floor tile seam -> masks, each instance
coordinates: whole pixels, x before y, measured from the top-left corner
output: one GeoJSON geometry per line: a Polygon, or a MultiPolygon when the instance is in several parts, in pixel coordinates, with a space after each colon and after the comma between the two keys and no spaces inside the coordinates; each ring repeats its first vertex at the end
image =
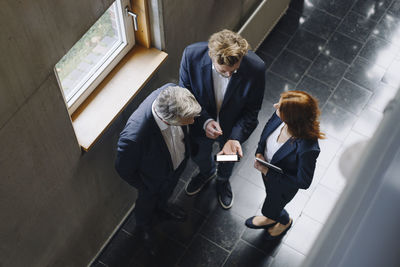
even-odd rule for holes
{"type": "MultiPolygon", "coordinates": [[[[368,108],[373,109],[371,110],[381,113],[379,114],[383,114],[383,110],[380,110],[373,106],[369,103],[367,105],[368,108]]],[[[371,97],[370,101],[372,99],[371,97]]]]}
{"type": "MultiPolygon", "coordinates": [[[[292,40],[296,33],[298,32],[299,28],[298,28],[292,33],[294,34],[290,35],[283,33],[287,36],[289,36],[289,38],[285,44],[282,48],[281,50],[276,56],[271,64],[268,69],[271,70],[272,67],[276,61],[280,56],[286,49],[288,45],[292,40]]],[[[284,32],[282,32],[277,29],[278,32],[282,33],[284,32]]]]}
{"type": "MultiPolygon", "coordinates": [[[[214,245],[228,253],[227,258],[229,258],[231,252],[214,241],[213,241],[209,238],[207,237],[203,234],[199,232],[198,235],[214,245]]],[[[233,249],[232,250],[233,252],[233,249]]]]}
{"type": "Polygon", "coordinates": [[[288,47],[287,46],[286,51],[287,51],[300,57],[303,59],[305,59],[312,62],[310,63],[312,64],[316,57],[317,59],[318,55],[322,52],[320,50],[317,55],[312,59],[306,57],[299,54],[295,51],[291,49],[288,47]]]}
{"type": "MultiPolygon", "coordinates": [[[[374,19],[370,18],[370,19],[378,24],[382,18],[383,18],[387,11],[387,9],[390,7],[387,7],[383,12],[382,16],[380,16],[382,17],[378,19],[374,19]]],[[[368,17],[354,9],[354,5],[353,4],[352,11],[353,12],[363,17],[363,18],[367,18],[368,17]]],[[[390,3],[389,6],[391,5],[390,3]]],[[[397,0],[393,0],[395,1],[397,0]]],[[[355,2],[357,2],[356,0],[355,2]]]]}
{"type": "Polygon", "coordinates": [[[245,240],[241,238],[240,239],[241,241],[245,243],[247,243],[245,244],[255,249],[263,254],[268,257],[274,258],[273,255],[274,254],[269,255],[263,250],[252,244],[245,240]]]}
{"type": "MultiPolygon", "coordinates": [[[[343,23],[344,19],[347,15],[351,9],[351,7],[347,12],[343,17],[344,18],[339,18],[340,20],[338,24],[336,26],[332,31],[330,35],[326,40],[326,44],[324,48],[326,48],[326,46],[330,41],[331,40],[333,35],[339,31],[337,31],[339,27],[342,23],[343,23]]],[[[347,65],[349,63],[344,62],[339,59],[336,59],[347,65]]],[[[331,15],[333,15],[328,12],[325,12],[331,15]]],[[[354,6],[355,3],[354,2],[352,6],[354,6]]],[[[319,52],[322,53],[322,52],[323,51],[319,52]]],[[[333,55],[332,58],[334,58],[333,55]]],[[[328,54],[327,56],[329,56],[328,54]]]]}
{"type": "Polygon", "coordinates": [[[333,210],[336,205],[337,201],[337,198],[334,202],[334,204],[328,214],[322,219],[324,221],[321,221],[313,217],[311,216],[313,215],[306,213],[308,212],[303,212],[303,215],[308,217],[312,219],[317,222],[323,226],[329,219],[330,215],[331,215],[333,210]]]}
{"type": "Polygon", "coordinates": [[[122,227],[119,229],[126,234],[131,237],[135,236],[133,235],[135,234],[131,233],[122,227]]]}
{"type": "Polygon", "coordinates": [[[244,228],[239,236],[239,237],[236,241],[234,245],[231,250],[231,251],[228,252],[228,256],[225,259],[221,266],[224,266],[232,254],[234,252],[237,245],[240,241],[241,239],[242,241],[241,237],[244,233],[246,229],[244,228]]]}
{"type": "Polygon", "coordinates": [[[367,61],[374,65],[375,65],[385,70],[385,75],[387,70],[388,72],[388,70],[393,62],[397,59],[396,58],[392,59],[391,63],[386,66],[381,65],[370,60],[370,59],[363,57],[365,56],[360,55],[361,50],[365,47],[366,43],[373,37],[377,39],[379,39],[397,47],[398,48],[395,54],[395,57],[399,55],[400,53],[400,46],[394,44],[380,37],[373,34],[371,34],[368,38],[367,40],[357,55],[357,57],[363,58],[362,59],[367,61]]]}
{"type": "Polygon", "coordinates": [[[257,184],[254,182],[246,178],[242,175],[239,173],[236,174],[240,177],[240,178],[245,179],[245,180],[253,185],[255,185],[257,188],[265,190],[265,187],[262,187],[257,184]]]}
{"type": "MultiPolygon", "coordinates": [[[[337,198],[341,196],[341,192],[337,192],[328,187],[323,184],[319,183],[321,184],[318,185],[324,187],[325,190],[326,188],[329,192],[334,194],[337,198]]],[[[336,201],[335,202],[336,204],[336,201]]]]}
{"type": "Polygon", "coordinates": [[[321,226],[324,226],[325,223],[322,223],[314,218],[303,212],[302,212],[300,217],[298,218],[303,217],[308,217],[306,218],[321,226]]]}
{"type": "MultiPolygon", "coordinates": [[[[360,59],[364,61],[367,61],[366,64],[379,67],[380,68],[384,71],[383,72],[382,78],[379,79],[379,82],[381,82],[391,87],[394,87],[387,84],[383,81],[383,79],[385,75],[388,70],[389,67],[386,68],[373,62],[370,60],[365,58],[360,55],[358,55],[355,60],[360,59]]],[[[343,78],[347,78],[346,79],[351,81],[349,78],[345,77],[347,73],[352,74],[353,74],[350,70],[352,66],[350,66],[350,69],[344,74],[343,78]]],[[[357,83],[358,82],[353,82],[356,83],[358,85],[363,87],[372,92],[375,92],[375,90],[370,89],[362,85],[357,83]]],[[[353,64],[355,62],[354,60],[353,64]]]]}
{"type": "Polygon", "coordinates": [[[368,89],[363,86],[356,83],[344,77],[343,76],[342,81],[345,80],[350,83],[359,87],[365,91],[369,93],[371,93],[368,98],[368,99],[364,105],[363,105],[361,110],[359,114],[357,114],[348,110],[345,107],[344,109],[357,116],[358,117],[359,117],[361,113],[368,104],[373,95],[374,91],[372,91],[368,89]]]}
{"type": "MultiPolygon", "coordinates": [[[[362,141],[368,141],[368,139],[370,139],[374,136],[368,136],[354,128],[354,125],[352,129],[352,130],[358,134],[361,135],[367,139],[362,141]]],[[[374,132],[378,129],[376,128],[375,128],[373,133],[376,133],[374,132]]]]}
{"type": "MultiPolygon", "coordinates": [[[[384,38],[383,37],[376,34],[375,34],[373,30],[372,30],[369,36],[369,37],[373,36],[378,39],[382,40],[390,44],[390,45],[397,46],[395,47],[400,48],[400,43],[398,44],[391,42],[391,41],[384,38]]],[[[381,19],[382,21],[384,17],[383,15],[382,17],[379,21],[375,26],[375,27],[379,25],[381,23],[381,19]]],[[[400,26],[400,18],[396,18],[398,21],[400,26]]],[[[399,52],[399,48],[398,51],[397,50],[396,54],[397,56],[399,52]]],[[[384,15],[388,14],[385,11],[384,15]]]]}
{"type": "MultiPolygon", "coordinates": [[[[386,14],[387,15],[389,13],[391,15],[388,11],[389,11],[390,8],[393,3],[397,1],[396,0],[392,0],[392,1],[388,6],[383,13],[381,17],[378,21],[379,24],[384,18],[386,14]]],[[[400,21],[400,18],[397,17],[393,15],[394,17],[400,21]]]]}
{"type": "MultiPolygon", "coordinates": [[[[362,47],[366,41],[365,40],[363,41],[358,40],[351,36],[346,33],[344,33],[340,31],[339,32],[337,28],[335,31],[335,32],[340,34],[352,40],[353,41],[355,41],[362,44],[362,47]]],[[[370,35],[373,32],[371,31],[368,35],[366,39],[368,39],[370,35]]],[[[343,23],[339,24],[342,25],[342,24],[343,23]]]]}
{"type": "Polygon", "coordinates": [[[354,1],[354,2],[350,8],[348,9],[347,13],[344,13],[346,14],[342,16],[344,17],[340,17],[335,15],[324,9],[320,8],[318,8],[331,16],[335,17],[336,18],[341,20],[341,22],[344,18],[345,17],[346,17],[348,13],[352,8],[357,1],[354,1]]]}
{"type": "MultiPolygon", "coordinates": [[[[355,114],[354,113],[347,110],[348,109],[343,108],[332,102],[330,102],[330,104],[349,113],[355,117],[358,118],[359,116],[355,114]]],[[[323,110],[328,103],[333,94],[332,92],[332,94],[328,99],[325,105],[324,106],[321,110],[323,110]]],[[[351,129],[352,129],[357,120],[356,118],[352,124],[350,128],[351,129]]],[[[335,139],[340,140],[339,138],[333,136],[335,139]]],[[[344,141],[345,140],[341,141],[344,142],[344,141]]],[[[335,90],[336,92],[336,89],[335,90]]],[[[321,112],[322,114],[322,111],[321,112]]],[[[347,135],[346,136],[347,138],[347,135]]]]}
{"type": "MultiPolygon", "coordinates": [[[[331,92],[331,94],[336,86],[333,86],[323,81],[317,77],[314,76],[309,73],[308,72],[309,69],[307,69],[307,73],[304,74],[302,78],[305,78],[306,76],[312,79],[317,81],[317,82],[321,83],[329,88],[331,92]]],[[[300,84],[302,80],[301,79],[298,85],[300,85],[300,84]]]]}
{"type": "Polygon", "coordinates": [[[245,217],[244,216],[240,214],[236,211],[232,209],[229,211],[231,212],[235,215],[239,217],[244,220],[247,218],[245,217]]]}
{"type": "MultiPolygon", "coordinates": [[[[345,25],[344,20],[341,24],[340,22],[339,28],[338,26],[337,31],[338,32],[353,40],[363,43],[365,43],[373,32],[374,29],[377,25],[377,21],[373,21],[375,24],[373,28],[369,31],[365,38],[366,39],[357,39],[341,31],[339,31],[340,26],[345,25]]],[[[354,13],[358,16],[361,16],[362,18],[366,18],[365,17],[359,14],[352,11],[349,11],[354,13]]],[[[351,28],[356,28],[352,26],[351,28]]]]}
{"type": "MultiPolygon", "coordinates": [[[[385,42],[389,44],[398,48],[399,51],[400,49],[400,44],[396,44],[376,34],[372,31],[368,37],[368,40],[372,38],[370,37],[375,37],[375,38],[385,42]]],[[[399,22],[400,23],[400,20],[399,18],[399,22]]],[[[400,26],[400,24],[399,23],[399,26],[400,26]]],[[[397,52],[399,52],[398,50],[397,52]]]]}
{"type": "MultiPolygon", "coordinates": [[[[324,108],[332,97],[336,91],[340,83],[343,79],[344,79],[348,80],[345,77],[346,73],[348,72],[350,68],[354,63],[357,58],[360,54],[360,53],[363,49],[368,41],[369,37],[368,36],[367,41],[364,42],[355,56],[350,64],[343,61],[332,56],[333,59],[338,60],[338,61],[343,63],[346,64],[346,68],[342,75],[341,74],[341,78],[337,84],[333,89],[332,93],[331,94],[328,98],[326,102],[322,108],[324,108]]],[[[339,26],[338,26],[335,30],[336,33],[339,26]]],[[[334,33],[330,36],[332,37],[334,34],[334,33]]],[[[353,123],[352,128],[354,124],[355,123],[353,123]]],[[[353,4],[354,6],[354,3],[353,4]]],[[[329,55],[328,56],[329,58],[329,55]]]]}
{"type": "Polygon", "coordinates": [[[276,57],[275,57],[268,53],[262,50],[259,50],[255,53],[260,53],[265,56],[270,57],[274,60],[276,57]]]}
{"type": "Polygon", "coordinates": [[[309,61],[311,63],[314,61],[303,56],[292,50],[286,46],[284,50],[282,51],[286,51],[285,50],[299,57],[300,57],[305,60],[309,61]]]}
{"type": "Polygon", "coordinates": [[[295,84],[295,85],[296,90],[304,78],[308,73],[311,68],[311,67],[314,63],[320,54],[322,52],[320,52],[309,65],[304,72],[300,78],[295,84]]]}
{"type": "Polygon", "coordinates": [[[297,82],[295,82],[275,72],[271,70],[269,70],[269,72],[275,75],[276,76],[277,76],[282,79],[285,80],[285,81],[295,85],[294,87],[296,87],[297,82]]]}
{"type": "MultiPolygon", "coordinates": [[[[339,60],[339,61],[348,65],[348,64],[340,60],[333,57],[334,56],[327,55],[321,51],[320,52],[314,59],[303,74],[302,76],[296,85],[296,88],[304,77],[306,75],[307,75],[311,67],[316,61],[318,57],[322,54],[335,59],[335,60],[339,60]]],[[[346,14],[336,26],[334,30],[331,32],[329,36],[326,40],[323,50],[325,50],[325,49],[335,32],[337,32],[338,27],[341,25],[345,17],[349,11],[346,14]]],[[[344,73],[346,72],[347,71],[347,67],[346,70],[344,73]]],[[[325,12],[328,13],[329,15],[329,12],[325,12]]],[[[344,74],[341,76],[343,77],[344,74]]],[[[328,86],[331,87],[332,89],[332,86],[328,86]]]]}
{"type": "MultiPolygon", "coordinates": [[[[321,164],[321,165],[327,169],[328,169],[333,161],[333,160],[337,154],[337,151],[333,154],[332,159],[330,159],[328,164],[327,165],[321,164]]],[[[316,186],[319,184],[327,172],[326,170],[323,176],[322,176],[320,180],[317,184],[316,186]]],[[[343,144],[341,144],[338,149],[339,150],[342,145],[343,144]]]]}
{"type": "MultiPolygon", "coordinates": [[[[308,254],[304,254],[303,252],[301,252],[297,249],[292,246],[284,241],[282,243],[286,246],[298,253],[304,256],[305,258],[307,255],[308,254]]],[[[275,261],[275,256],[274,259],[275,261]]],[[[314,242],[313,243],[314,245],[314,242]]]]}
{"type": "Polygon", "coordinates": [[[326,38],[321,37],[315,33],[307,29],[302,26],[301,25],[298,29],[306,32],[325,41],[325,45],[324,43],[325,46],[327,42],[329,38],[329,37],[325,39],[326,38]]]}
{"type": "Polygon", "coordinates": [[[100,260],[97,260],[98,263],[106,267],[108,267],[108,265],[104,263],[100,260]]]}
{"type": "Polygon", "coordinates": [[[231,256],[237,245],[240,241],[241,240],[240,236],[241,237],[246,229],[242,230],[242,234],[241,232],[239,237],[239,238],[238,238],[233,246],[231,251],[229,251],[227,256],[226,257],[224,261],[221,265],[221,267],[225,266],[226,262],[228,261],[231,256]]]}
{"type": "Polygon", "coordinates": [[[179,265],[186,254],[189,250],[190,246],[193,242],[193,241],[198,234],[197,232],[192,238],[189,243],[187,247],[185,247],[185,248],[182,252],[180,256],[178,257],[174,266],[181,266],[179,265]]]}
{"type": "MultiPolygon", "coordinates": [[[[160,232],[160,233],[162,236],[175,242],[179,245],[180,245],[186,249],[187,249],[187,246],[185,244],[178,240],[161,231],[160,232]]],[[[134,237],[134,234],[122,228],[120,229],[127,234],[128,234],[129,237],[134,237]]]]}

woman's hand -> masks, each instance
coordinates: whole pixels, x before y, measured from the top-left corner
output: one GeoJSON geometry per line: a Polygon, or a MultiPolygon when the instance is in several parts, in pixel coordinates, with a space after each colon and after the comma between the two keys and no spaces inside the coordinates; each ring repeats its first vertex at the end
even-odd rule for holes
{"type": "MultiPolygon", "coordinates": [[[[267,173],[269,169],[265,166],[260,163],[256,160],[255,159],[254,166],[257,170],[258,170],[265,176],[267,173]]],[[[258,154],[257,152],[256,157],[261,159],[265,161],[266,161],[263,155],[259,153],[258,154]]]]}

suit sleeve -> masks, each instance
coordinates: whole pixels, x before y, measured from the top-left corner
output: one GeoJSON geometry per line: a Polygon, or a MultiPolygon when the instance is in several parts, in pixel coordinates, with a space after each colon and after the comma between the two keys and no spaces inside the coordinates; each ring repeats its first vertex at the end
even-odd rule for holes
{"type": "Polygon", "coordinates": [[[265,64],[263,64],[262,70],[259,70],[259,73],[255,79],[254,85],[250,89],[252,93],[248,100],[241,116],[236,123],[233,128],[229,139],[237,140],[242,143],[247,140],[247,139],[257,126],[258,124],[258,113],[261,108],[263,100],[265,84],[265,64]]]}
{"type": "Polygon", "coordinates": [[[297,175],[281,174],[271,170],[269,170],[266,176],[269,179],[275,179],[279,182],[295,188],[306,189],[310,186],[312,181],[316,165],[316,160],[320,152],[319,150],[308,150],[298,155],[299,161],[298,159],[297,175]]]}
{"type": "Polygon", "coordinates": [[[139,144],[135,141],[123,138],[121,138],[118,142],[117,156],[115,164],[115,167],[119,175],[127,182],[132,186],[137,187],[142,184],[139,171],[141,150],[139,144]]]}
{"type": "MultiPolygon", "coordinates": [[[[183,53],[180,66],[179,77],[179,86],[183,87],[187,89],[192,92],[192,93],[196,98],[200,105],[202,105],[201,104],[196,93],[193,89],[191,85],[191,77],[189,69],[189,62],[188,62],[190,59],[188,55],[188,51],[186,48],[183,53]]],[[[197,119],[196,117],[195,124],[198,125],[198,129],[202,129],[203,124],[209,119],[213,119],[203,107],[200,114],[200,115],[197,119]]]]}
{"type": "Polygon", "coordinates": [[[185,49],[182,56],[179,73],[179,86],[189,89],[192,93],[192,91],[189,74],[188,72],[187,53],[187,49],[185,49]]]}

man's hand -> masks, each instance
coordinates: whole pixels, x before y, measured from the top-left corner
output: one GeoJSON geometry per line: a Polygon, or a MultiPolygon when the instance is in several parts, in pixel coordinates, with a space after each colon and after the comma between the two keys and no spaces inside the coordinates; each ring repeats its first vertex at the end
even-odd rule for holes
{"type": "MultiPolygon", "coordinates": [[[[256,160],[255,159],[254,166],[255,168],[265,175],[266,175],[269,169],[265,166],[260,163],[256,160]]],[[[263,155],[259,153],[258,154],[257,152],[256,157],[261,159],[265,161],[266,161],[263,155]]]]}
{"type": "Polygon", "coordinates": [[[206,136],[211,139],[215,139],[222,135],[222,130],[218,122],[217,122],[213,120],[207,123],[205,131],[206,131],[206,136]]]}
{"type": "Polygon", "coordinates": [[[243,157],[243,154],[241,146],[239,141],[235,140],[228,140],[225,144],[223,148],[218,154],[219,155],[235,155],[237,154],[241,157],[243,157]]]}

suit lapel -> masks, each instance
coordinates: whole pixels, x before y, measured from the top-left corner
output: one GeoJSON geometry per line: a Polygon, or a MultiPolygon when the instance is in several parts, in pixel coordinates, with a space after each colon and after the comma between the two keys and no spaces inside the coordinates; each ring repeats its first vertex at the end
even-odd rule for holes
{"type": "Polygon", "coordinates": [[[203,81],[204,88],[207,94],[210,103],[215,111],[214,113],[216,113],[216,106],[214,90],[213,86],[212,71],[212,65],[211,60],[207,54],[208,60],[205,59],[203,65],[201,69],[201,73],[203,81]]]}
{"type": "Polygon", "coordinates": [[[264,141],[267,141],[266,140],[272,133],[282,122],[278,116],[277,116],[275,112],[273,115],[273,119],[268,122],[268,127],[266,127],[265,132],[264,130],[263,137],[264,141]]]}
{"type": "Polygon", "coordinates": [[[237,89],[243,79],[243,77],[238,73],[234,74],[233,74],[228,84],[224,97],[221,107],[221,109],[223,108],[237,89]]]}
{"type": "Polygon", "coordinates": [[[276,152],[273,156],[271,160],[271,163],[274,164],[278,162],[291,153],[295,150],[297,146],[297,142],[292,138],[291,138],[285,142],[276,152]]]}
{"type": "Polygon", "coordinates": [[[185,158],[188,158],[190,154],[189,155],[190,151],[190,142],[188,134],[188,127],[186,124],[185,126],[181,126],[182,129],[184,134],[184,138],[185,152],[185,158]]]}
{"type": "Polygon", "coordinates": [[[158,145],[163,156],[167,158],[169,163],[169,165],[173,170],[173,165],[170,152],[169,151],[166,143],[165,142],[164,138],[156,122],[153,117],[154,116],[151,116],[152,124],[152,133],[154,137],[153,140],[158,143],[158,145]]]}

